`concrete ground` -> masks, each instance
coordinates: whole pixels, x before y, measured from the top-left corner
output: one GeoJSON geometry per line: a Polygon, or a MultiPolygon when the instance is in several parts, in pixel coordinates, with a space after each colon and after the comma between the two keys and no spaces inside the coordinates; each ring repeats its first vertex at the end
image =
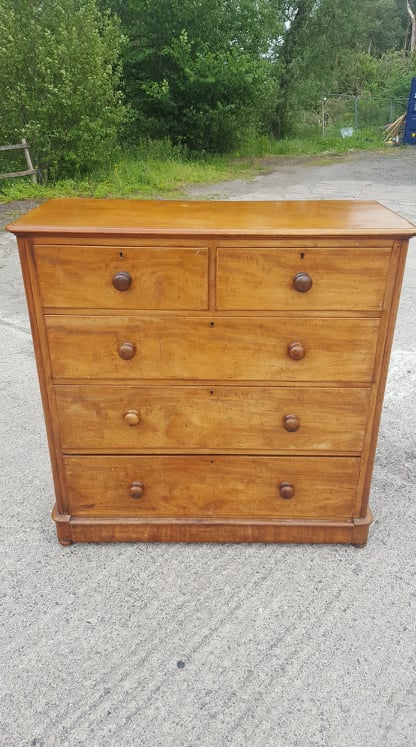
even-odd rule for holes
{"type": "MultiPolygon", "coordinates": [[[[361,551],[348,546],[223,545],[161,545],[139,544],[59,546],[49,514],[54,500],[30,332],[14,238],[0,233],[0,397],[1,440],[0,687],[0,744],[4,747],[36,746],[53,747],[223,747],[410,747],[416,744],[416,393],[416,243],[409,254],[382,420],[371,498],[375,519],[367,547],[361,551]]],[[[416,222],[416,147],[328,160],[277,159],[269,175],[192,191],[193,198],[205,195],[233,199],[376,198],[416,222]]]]}

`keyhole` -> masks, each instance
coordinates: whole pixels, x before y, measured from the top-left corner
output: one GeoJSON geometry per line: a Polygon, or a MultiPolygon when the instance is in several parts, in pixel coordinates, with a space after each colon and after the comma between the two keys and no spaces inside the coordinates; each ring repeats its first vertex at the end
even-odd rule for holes
{"type": "Polygon", "coordinates": [[[300,258],[303,259],[304,259],[305,253],[303,252],[300,253],[300,258]]]}
{"type": "Polygon", "coordinates": [[[124,254],[123,256],[123,252],[120,252],[119,255],[120,258],[123,258],[124,254]]]}
{"type": "Polygon", "coordinates": [[[210,323],[210,326],[211,328],[215,326],[215,324],[212,320],[210,323]]]}

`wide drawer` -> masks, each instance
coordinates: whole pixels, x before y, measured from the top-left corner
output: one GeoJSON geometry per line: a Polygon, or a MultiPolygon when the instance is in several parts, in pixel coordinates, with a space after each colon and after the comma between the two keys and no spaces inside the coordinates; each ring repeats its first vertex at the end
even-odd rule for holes
{"type": "Polygon", "coordinates": [[[250,317],[112,317],[84,317],[51,315],[45,317],[53,376],[57,379],[173,379],[294,381],[345,381],[368,382],[372,380],[379,320],[375,318],[327,318],[323,319],[250,317]]]}
{"type": "Polygon", "coordinates": [[[60,308],[111,308],[124,310],[141,309],[202,310],[208,307],[208,248],[124,247],[121,243],[119,247],[53,246],[37,245],[34,250],[41,292],[44,306],[60,308]]]}
{"type": "Polygon", "coordinates": [[[160,386],[120,387],[85,385],[57,385],[55,389],[60,426],[61,444],[64,451],[96,451],[138,452],[158,450],[182,451],[203,450],[229,451],[234,450],[306,451],[323,450],[358,452],[362,449],[371,390],[355,388],[321,388],[214,386],[172,387],[160,386]]]}
{"type": "Polygon", "coordinates": [[[303,311],[320,310],[346,311],[365,310],[378,311],[382,309],[391,251],[387,248],[318,249],[256,249],[218,248],[217,263],[217,308],[225,310],[299,310],[303,311]]]}
{"type": "Polygon", "coordinates": [[[358,515],[357,488],[361,460],[353,457],[266,457],[216,456],[133,456],[108,457],[69,456],[64,459],[70,512],[73,516],[245,517],[278,517],[287,518],[306,517],[347,518],[358,515]]]}

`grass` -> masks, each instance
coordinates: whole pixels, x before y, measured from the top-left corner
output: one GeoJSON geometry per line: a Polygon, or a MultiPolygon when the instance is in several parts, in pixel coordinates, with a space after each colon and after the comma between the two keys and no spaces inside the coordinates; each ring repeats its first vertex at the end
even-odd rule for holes
{"type": "Polygon", "coordinates": [[[373,130],[365,130],[354,133],[351,137],[342,138],[338,128],[333,128],[326,131],[325,136],[321,134],[299,136],[286,139],[277,140],[265,137],[261,137],[243,145],[241,151],[242,155],[260,158],[273,155],[280,156],[305,156],[312,155],[346,153],[357,150],[375,150],[383,147],[384,134],[373,130]]]}
{"type": "Polygon", "coordinates": [[[250,177],[261,171],[261,167],[248,158],[236,162],[231,158],[214,157],[197,160],[175,160],[168,158],[157,160],[153,158],[143,159],[129,153],[115,163],[110,165],[106,171],[102,169],[91,176],[75,179],[64,179],[51,183],[36,185],[27,180],[9,180],[0,186],[0,201],[6,201],[29,198],[44,199],[61,196],[69,197],[73,196],[90,197],[151,198],[159,196],[175,198],[182,196],[187,186],[203,183],[213,183],[239,177],[250,177]]]}
{"type": "Polygon", "coordinates": [[[173,145],[168,141],[144,141],[135,149],[124,153],[88,177],[60,179],[42,184],[33,184],[27,177],[0,182],[0,202],[27,199],[43,200],[52,197],[142,198],[149,199],[157,197],[182,198],[190,186],[203,183],[209,184],[239,178],[251,178],[270,169],[270,158],[281,156],[301,156],[343,153],[359,149],[371,150],[383,146],[381,134],[372,132],[358,133],[349,138],[342,139],[338,132],[328,132],[325,137],[319,136],[278,140],[262,137],[245,142],[238,151],[228,156],[203,154],[191,155],[183,148],[173,145]]]}

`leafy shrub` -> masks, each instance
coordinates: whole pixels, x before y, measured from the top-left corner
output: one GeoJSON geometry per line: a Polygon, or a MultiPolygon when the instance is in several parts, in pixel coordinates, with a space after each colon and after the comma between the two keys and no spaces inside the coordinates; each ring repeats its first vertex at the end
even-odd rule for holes
{"type": "Polygon", "coordinates": [[[95,0],[52,0],[36,3],[31,0],[0,0],[0,90],[0,143],[20,142],[22,136],[28,140],[33,160],[44,177],[51,178],[89,171],[106,158],[108,153],[115,147],[118,129],[125,116],[125,109],[119,87],[120,74],[119,55],[123,38],[117,20],[108,13],[99,14],[95,0]]]}

